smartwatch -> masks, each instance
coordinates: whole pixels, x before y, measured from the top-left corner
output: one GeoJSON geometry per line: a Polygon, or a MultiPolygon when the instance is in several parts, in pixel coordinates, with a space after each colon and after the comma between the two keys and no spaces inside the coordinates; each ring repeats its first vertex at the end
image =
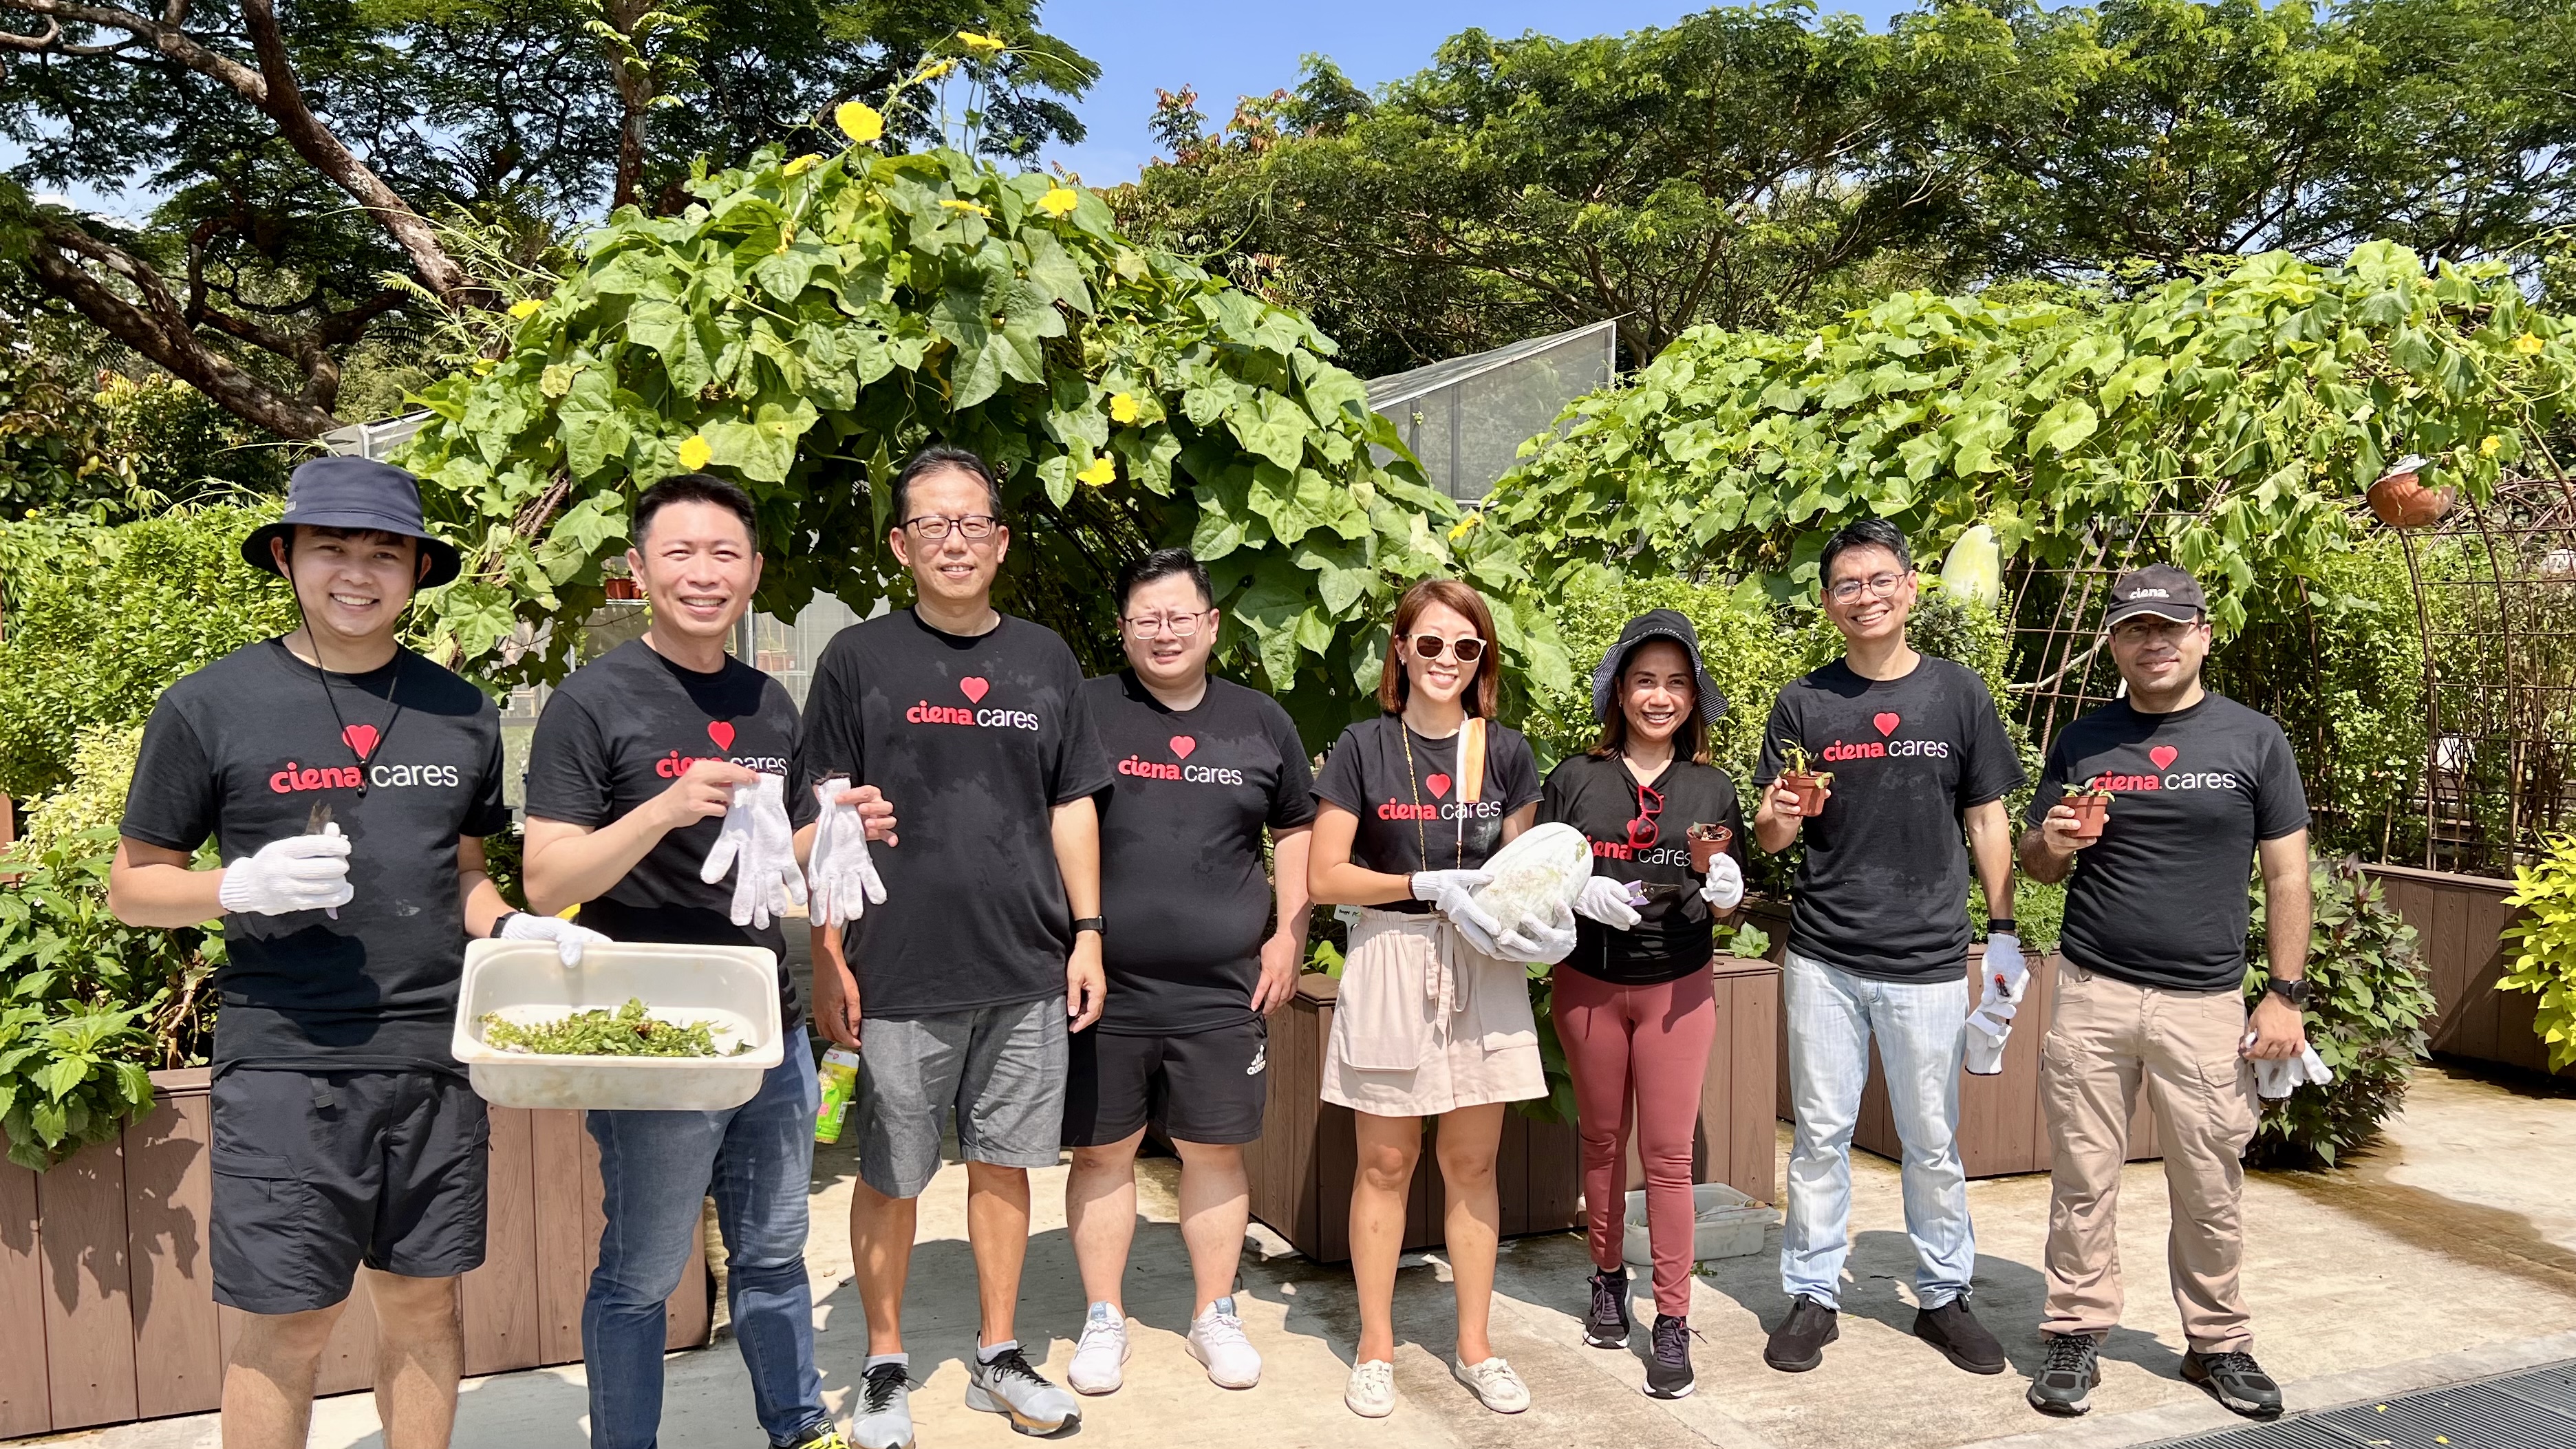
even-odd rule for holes
{"type": "Polygon", "coordinates": [[[515,910],[506,910],[495,918],[488,933],[487,939],[497,940],[502,938],[503,931],[508,921],[522,913],[515,910]]]}
{"type": "Polygon", "coordinates": [[[2304,1011],[2308,1006],[2313,993],[2313,983],[2303,977],[2294,981],[2273,977],[2266,980],[2266,991],[2282,998],[2295,1008],[2304,1011]]]}
{"type": "Polygon", "coordinates": [[[2017,937],[2017,923],[2012,917],[1990,918],[1986,932],[1990,937],[1994,935],[2013,935],[2017,937]]]}
{"type": "Polygon", "coordinates": [[[1090,916],[1073,919],[1072,928],[1077,935],[1086,930],[1105,938],[1105,918],[1100,916],[1090,916]]]}

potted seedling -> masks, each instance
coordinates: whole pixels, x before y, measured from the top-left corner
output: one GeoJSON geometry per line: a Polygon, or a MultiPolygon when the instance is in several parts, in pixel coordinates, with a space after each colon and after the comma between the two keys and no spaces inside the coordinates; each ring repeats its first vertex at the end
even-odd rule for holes
{"type": "Polygon", "coordinates": [[[1797,815],[1811,817],[1819,813],[1833,777],[1831,772],[1812,770],[1808,755],[1799,744],[1792,742],[1780,745],[1780,751],[1789,766],[1778,776],[1778,783],[1794,792],[1797,800],[1797,815]]]}
{"type": "Polygon", "coordinates": [[[2090,842],[2099,840],[2104,831],[2108,809],[2112,800],[2112,792],[2105,786],[2103,777],[2097,775],[2082,788],[2065,796],[2063,801],[2076,816],[2071,835],[2077,841],[2090,842]]]}
{"type": "Polygon", "coordinates": [[[1694,823],[1686,829],[1686,841],[1689,849],[1692,869],[1695,873],[1706,874],[1717,857],[1728,849],[1732,839],[1732,829],[1722,824],[1708,823],[1694,823]]]}
{"type": "Polygon", "coordinates": [[[2419,477],[2428,460],[2411,454],[2395,463],[2367,492],[2367,501],[2373,513],[2383,523],[2395,529],[2412,529],[2426,527],[2442,518],[2455,500],[2455,489],[2426,487],[2419,477]]]}

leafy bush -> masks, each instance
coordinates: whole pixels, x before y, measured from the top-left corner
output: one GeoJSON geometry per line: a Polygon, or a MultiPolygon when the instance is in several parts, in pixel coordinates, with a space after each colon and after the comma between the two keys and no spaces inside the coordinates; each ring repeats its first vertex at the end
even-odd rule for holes
{"type": "Polygon", "coordinates": [[[2518,949],[2509,971],[2498,983],[2499,989],[2534,993],[2539,998],[2534,1029],[2549,1048],[2549,1063],[2554,1072],[2576,1063],[2576,836],[2558,835],[2547,840],[2548,851],[2536,864],[2516,867],[2516,889],[2503,900],[2524,911],[2501,932],[2504,944],[2518,949]]]}
{"type": "MultiPolygon", "coordinates": [[[[2423,1022],[2436,1010],[2414,929],[2387,905],[2381,887],[2350,857],[2311,863],[2314,929],[2304,974],[2316,985],[2306,1016],[2307,1036],[2335,1079],[2327,1086],[2303,1086],[2282,1103],[2266,1103],[2246,1160],[2265,1166],[2335,1165],[2353,1149],[2369,1142],[2402,1104],[2414,1064],[2427,1053],[2423,1022]]],[[[2245,991],[2250,1004],[2260,997],[2266,977],[2265,906],[2259,878],[2254,884],[2245,991]]]]}

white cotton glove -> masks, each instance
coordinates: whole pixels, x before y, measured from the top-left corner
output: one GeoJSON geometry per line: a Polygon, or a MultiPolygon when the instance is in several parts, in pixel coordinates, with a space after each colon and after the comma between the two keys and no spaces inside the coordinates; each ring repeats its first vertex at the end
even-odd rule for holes
{"type": "Polygon", "coordinates": [[[735,924],[765,929],[792,905],[802,905],[807,897],[803,875],[795,860],[793,834],[784,805],[784,776],[761,772],[749,786],[737,785],[717,839],[701,870],[701,881],[715,884],[731,869],[737,877],[728,918],[735,924]]]}
{"type": "Polygon", "coordinates": [[[1576,913],[1616,930],[1626,931],[1634,928],[1642,919],[1638,908],[1646,902],[1638,883],[1617,881],[1604,876],[1589,876],[1572,908],[1576,913]]]}
{"type": "Polygon", "coordinates": [[[2001,1074],[2003,1054],[2009,1030],[2009,1023],[2004,1024],[2003,1034],[1990,1034],[1978,1017],[1972,1016],[1966,1026],[1964,1067],[1968,1074],[1978,1076],[1996,1076],[2001,1074]]]}
{"type": "Polygon", "coordinates": [[[219,886],[219,903],[226,912],[277,915],[320,909],[331,913],[354,898],[347,872],[351,843],[334,823],[324,825],[320,833],[292,836],[271,842],[253,854],[234,861],[225,870],[219,886]]]}
{"type": "Polygon", "coordinates": [[[1502,928],[1494,916],[1473,900],[1472,893],[1494,880],[1491,871],[1453,869],[1420,871],[1411,875],[1409,883],[1413,898],[1429,904],[1461,930],[1478,950],[1492,955],[1502,928]]]}
{"type": "Polygon", "coordinates": [[[1704,901],[1713,912],[1724,913],[1734,910],[1743,900],[1745,888],[1741,867],[1731,855],[1721,853],[1712,860],[1700,893],[1704,901]]]}
{"type": "Polygon", "coordinates": [[[1570,917],[1562,924],[1528,919],[1497,937],[1498,950],[1491,954],[1502,960],[1552,966],[1564,960],[1575,948],[1578,938],[1577,930],[1570,917]]]}
{"type": "MultiPolygon", "coordinates": [[[[2288,1098],[2302,1085],[2328,1085],[2334,1079],[2311,1043],[2305,1046],[2300,1057],[2279,1059],[2258,1059],[2254,1061],[2259,1096],[2266,1100],[2277,1101],[2288,1098]]],[[[2249,1047],[2256,1038],[2250,1031],[2243,1044],[2249,1047]]]]}
{"type": "Polygon", "coordinates": [[[1984,994],[1989,997],[2000,996],[2016,1005],[2023,999],[2029,980],[2029,970],[2017,936],[2011,933],[1996,933],[1989,937],[1983,962],[1984,994]]]}
{"type": "Polygon", "coordinates": [[[2002,1053],[2021,999],[2028,989],[2029,973],[2016,936],[2001,932],[1990,936],[1981,974],[1983,985],[1980,1001],[1969,1017],[1966,1044],[1966,1069],[1971,1075],[1990,1076],[2000,1074],[2002,1053]]]}
{"type": "Polygon", "coordinates": [[[810,919],[817,926],[838,926],[859,919],[868,905],[881,905],[888,899],[884,882],[873,864],[866,837],[866,826],[857,806],[836,804],[840,796],[852,788],[848,778],[835,776],[814,787],[820,812],[807,868],[810,919]]]}
{"type": "Polygon", "coordinates": [[[559,918],[515,911],[504,920],[496,938],[508,940],[540,940],[554,942],[563,966],[575,967],[581,964],[585,947],[593,943],[609,943],[611,939],[604,934],[559,918]]]}

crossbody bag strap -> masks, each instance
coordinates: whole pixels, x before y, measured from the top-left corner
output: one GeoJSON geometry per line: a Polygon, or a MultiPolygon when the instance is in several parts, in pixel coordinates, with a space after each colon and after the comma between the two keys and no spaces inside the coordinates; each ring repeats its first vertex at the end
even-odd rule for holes
{"type": "Polygon", "coordinates": [[[1480,802],[1486,762],[1486,722],[1482,717],[1470,716],[1464,722],[1460,738],[1458,769],[1461,802],[1480,802]]]}

